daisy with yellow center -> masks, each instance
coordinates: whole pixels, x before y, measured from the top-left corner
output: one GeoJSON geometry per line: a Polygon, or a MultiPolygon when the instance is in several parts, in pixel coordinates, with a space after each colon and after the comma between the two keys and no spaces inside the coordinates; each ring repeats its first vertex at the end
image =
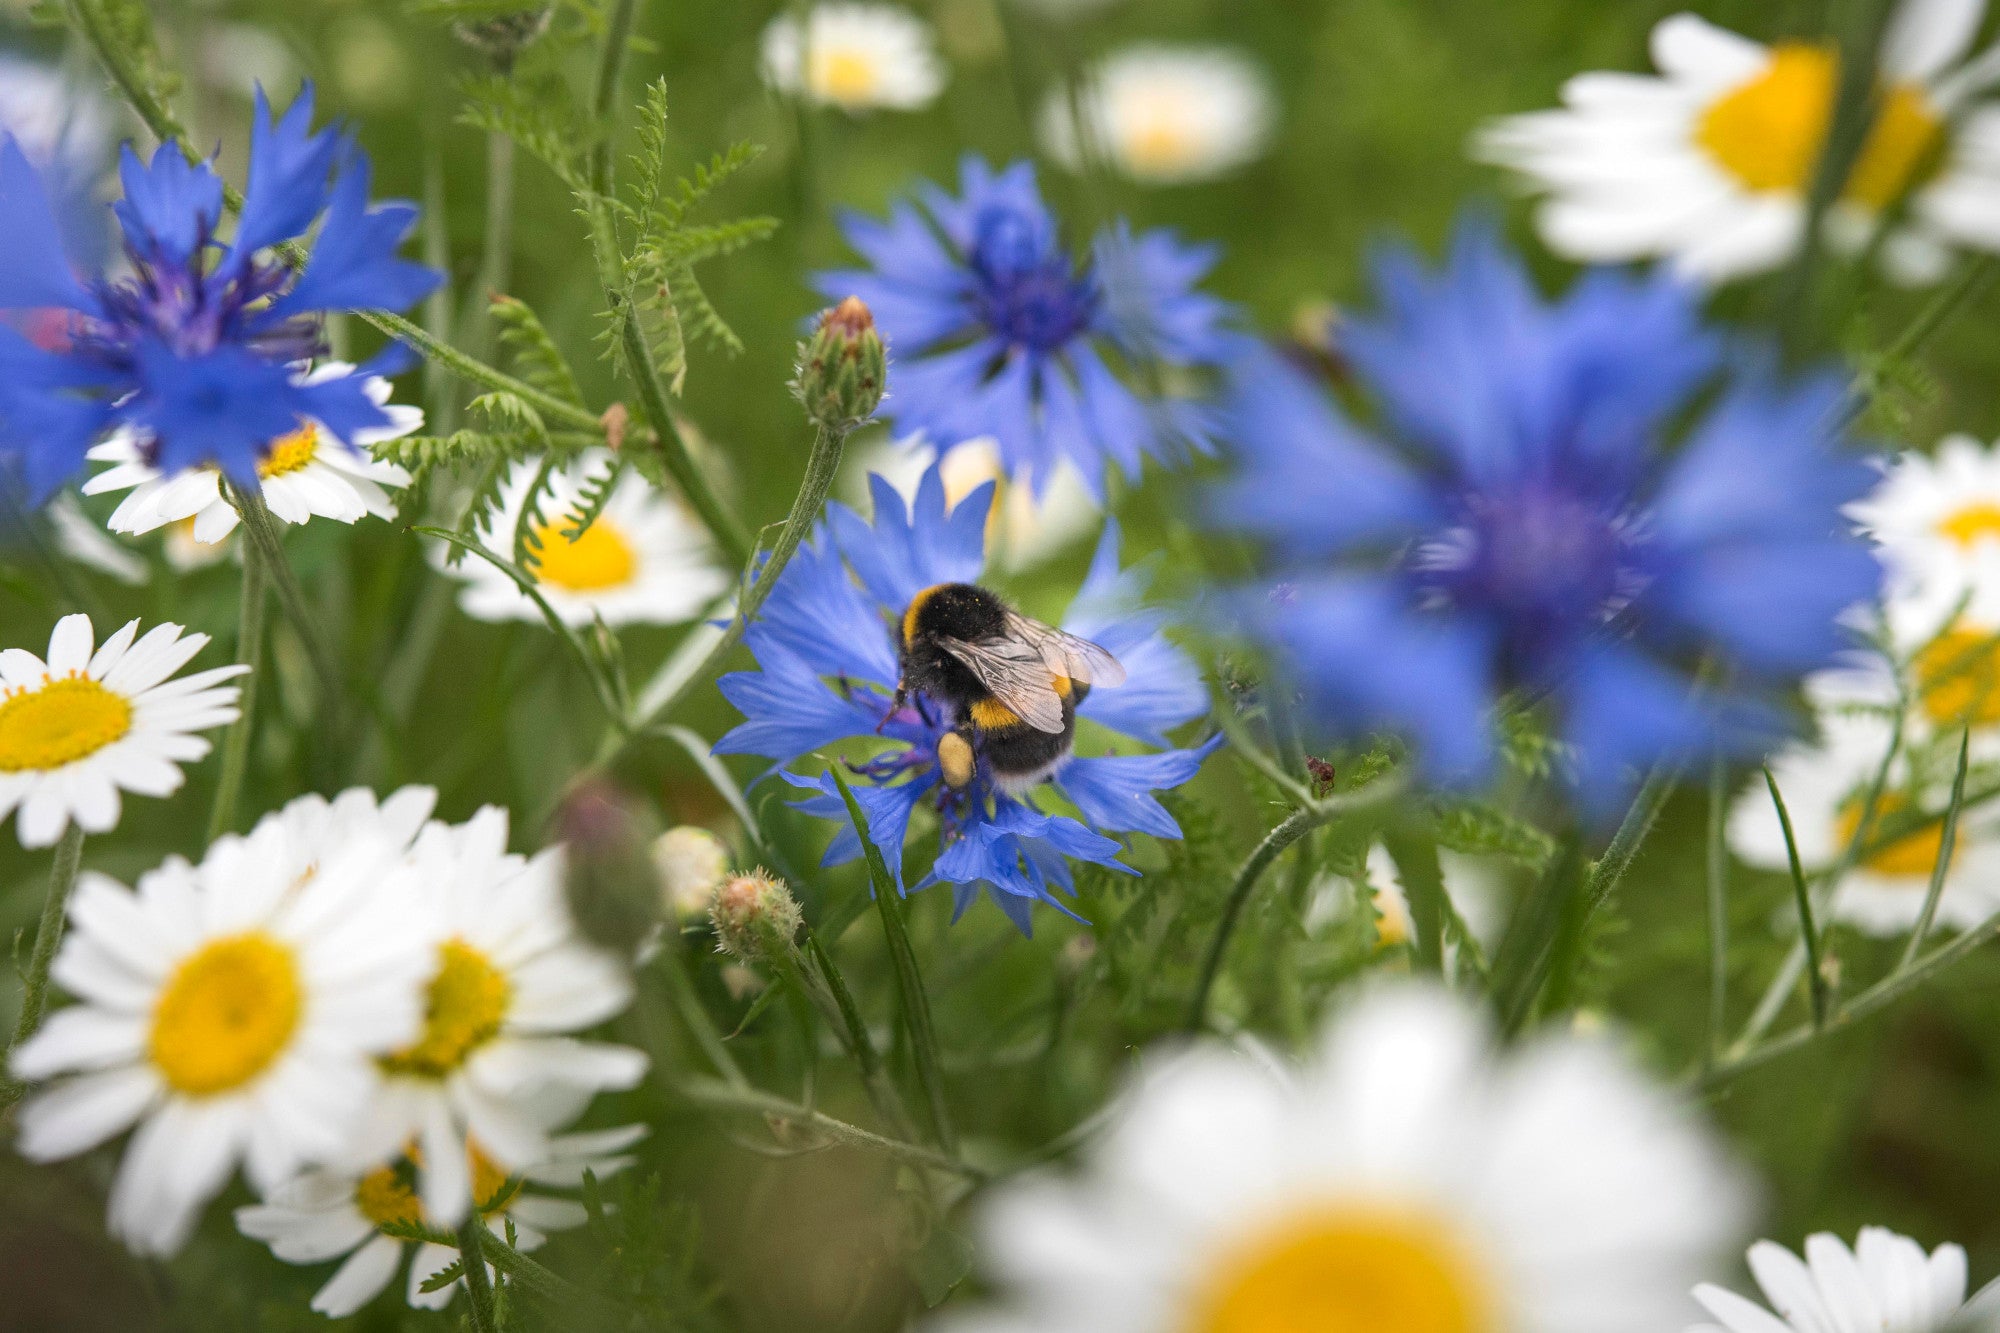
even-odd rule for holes
{"type": "Polygon", "coordinates": [[[176,857],[141,878],[136,893],[100,875],[83,876],[69,906],[70,928],[50,975],[79,1002],[55,1011],[11,1060],[12,1074],[31,1081],[58,1079],[22,1105],[18,1148],[33,1161],[73,1157],[136,1125],[111,1190],[109,1228],[138,1253],[167,1255],[181,1247],[205,1203],[222,1189],[239,1162],[258,1189],[271,1190],[309,1165],[340,1156],[379,1076],[374,1057],[410,1039],[417,1029],[426,956],[400,905],[415,889],[393,846],[365,840],[351,841],[301,883],[266,835],[215,842],[198,867],[176,857]]]}
{"type": "MultiPolygon", "coordinates": [[[[1818,718],[1819,739],[1786,748],[1769,765],[1786,805],[1801,863],[1808,875],[1840,862],[1863,818],[1867,796],[1891,744],[1896,694],[1887,666],[1814,675],[1805,686],[1818,718]]],[[[1948,768],[1926,781],[1913,777],[1908,760],[1925,725],[1941,730],[1927,712],[1919,666],[1919,702],[1905,735],[1906,747],[1892,768],[1869,828],[1880,832],[1911,821],[1913,811],[1934,816],[1914,832],[1867,850],[1831,896],[1825,914],[1869,934],[1888,937],[1907,933],[1918,919],[1941,848],[1941,816],[1947,804],[1952,773],[1948,768]]],[[[1969,817],[1961,822],[1935,918],[1939,929],[1966,929],[2000,911],[2000,841],[1989,822],[1969,817]]],[[[1789,861],[1783,830],[1761,775],[1747,783],[1732,809],[1727,831],[1730,848],[1746,864],[1789,875],[1789,861]]],[[[1954,767],[1957,748],[1955,727],[1947,735],[1954,767]]],[[[1946,689],[1960,688],[1954,676],[1946,689]]]]}
{"type": "MultiPolygon", "coordinates": [[[[277,520],[300,525],[317,516],[351,525],[367,515],[391,519],[396,511],[387,489],[408,486],[410,477],[403,467],[374,459],[368,447],[420,430],[425,416],[418,407],[390,403],[391,385],[385,378],[372,377],[363,385],[367,395],[393,419],[388,427],[359,433],[344,443],[313,422],[302,422],[297,429],[269,443],[258,469],[264,499],[277,520]]],[[[220,544],[239,522],[236,511],[221,494],[221,474],[213,468],[190,468],[169,478],[151,464],[145,440],[121,430],[90,450],[88,458],[113,465],[90,479],[82,489],[88,495],[130,491],[108,522],[112,531],[137,535],[191,520],[193,540],[204,545],[220,544]]],[[[301,376],[301,384],[350,376],[354,366],[330,361],[301,376]]]]}
{"type": "Polygon", "coordinates": [[[781,92],[856,114],[878,109],[917,110],[933,102],[946,78],[929,26],[913,13],[889,4],[829,3],[812,7],[802,28],[793,14],[782,14],[764,31],[761,64],[766,84],[781,92]]]}
{"type": "MultiPolygon", "coordinates": [[[[1366,853],[1363,882],[1358,886],[1345,876],[1325,874],[1312,884],[1303,925],[1312,933],[1332,923],[1348,921],[1359,905],[1358,887],[1365,889],[1379,949],[1407,948],[1414,939],[1414,925],[1400,872],[1384,844],[1372,843],[1366,853]]],[[[1496,866],[1488,860],[1440,848],[1439,856],[1443,885],[1452,910],[1482,949],[1495,948],[1504,919],[1496,866]]],[[[1457,946],[1448,936],[1446,961],[1448,972],[1457,966],[1457,946]]]]}
{"type": "Polygon", "coordinates": [[[1478,1010],[1440,989],[1404,983],[1364,993],[1333,1025],[1316,1060],[1295,1074],[1248,1055],[1200,1048],[1151,1064],[1079,1174],[1007,1186],[985,1205],[982,1251],[1005,1306],[940,1325],[968,1333],[1648,1333],[1675,1326],[1689,1280],[1733,1234],[1745,1211],[1742,1184],[1672,1100],[1628,1068],[1609,1045],[1572,1036],[1547,1038],[1506,1056],[1495,1051],[1478,1010]]]}
{"type": "Polygon", "coordinates": [[[1111,56],[1084,78],[1073,99],[1068,90],[1057,90],[1045,101],[1040,122],[1043,142],[1054,157],[1074,170],[1081,169],[1088,154],[1129,178],[1146,184],[1181,184],[1217,178],[1259,157],[1267,145],[1276,109],[1267,76],[1258,64],[1232,49],[1139,46],[1111,56]]]}
{"type": "MultiPolygon", "coordinates": [[[[311,1309],[334,1319],[359,1311],[392,1283],[406,1253],[411,1254],[405,1300],[414,1308],[444,1309],[463,1281],[429,1292],[420,1290],[426,1281],[458,1260],[457,1251],[444,1246],[414,1243],[382,1233],[385,1225],[429,1222],[416,1192],[417,1163],[403,1156],[362,1174],[316,1170],[278,1188],[261,1204],[236,1210],[238,1230],[269,1245],[276,1257],[293,1264],[315,1264],[346,1257],[312,1299],[311,1309]]],[[[511,1221],[519,1251],[538,1249],[550,1232],[582,1226],[587,1216],[581,1204],[548,1191],[578,1189],[586,1170],[602,1181],[633,1164],[626,1151],[646,1135],[644,1126],[632,1125],[615,1129],[559,1135],[549,1139],[549,1159],[510,1175],[471,1142],[465,1149],[473,1199],[489,1230],[500,1236],[511,1221]]]]}
{"type": "MultiPolygon", "coordinates": [[[[606,450],[592,450],[552,475],[531,530],[539,542],[530,572],[542,597],[565,623],[582,628],[601,618],[607,625],[682,623],[699,615],[729,586],[704,530],[681,504],[659,493],[630,469],[621,477],[596,520],[574,537],[584,496],[609,470],[612,459],[606,450]]],[[[484,560],[468,556],[453,565],[442,548],[435,553],[439,566],[464,582],[459,602],[466,614],[478,620],[544,622],[541,611],[510,577],[484,560]]],[[[483,545],[504,560],[513,561],[515,531],[540,465],[533,461],[517,463],[503,486],[501,502],[478,536],[483,545]]]]}
{"type": "Polygon", "coordinates": [[[990,560],[1009,572],[1018,572],[1039,564],[1096,531],[1104,512],[1073,465],[1064,460],[1046,485],[1037,486],[1032,476],[1006,477],[995,441],[984,437],[961,442],[939,453],[927,445],[909,442],[883,447],[861,456],[850,470],[848,489],[857,499],[866,499],[868,475],[879,474],[910,502],[932,462],[938,461],[949,508],[990,481],[997,489],[987,514],[986,545],[990,560]]]}
{"type": "Polygon", "coordinates": [[[418,888],[403,905],[430,944],[429,980],[422,988],[423,1022],[419,1032],[378,1060],[385,1081],[367,1110],[344,1167],[360,1174],[416,1144],[418,1195],[425,1215],[448,1227],[457,1225],[473,1205],[474,1187],[462,1146],[469,1137],[504,1173],[517,1174],[551,1160],[551,1132],[575,1119],[598,1091],[635,1086],[647,1067],[644,1055],[630,1048],[577,1041],[568,1035],[594,1026],[621,1011],[631,999],[631,982],[622,965],[578,936],[563,900],[560,847],[527,858],[507,852],[507,812],[490,806],[462,826],[428,825],[410,854],[418,888]]]}
{"type": "Polygon", "coordinates": [[[1906,451],[1890,465],[1881,484],[1848,511],[1862,531],[1874,540],[1891,575],[1891,598],[1913,598],[1938,605],[1946,615],[1968,591],[1981,603],[2000,598],[2000,447],[1988,447],[1967,436],[1955,435],[1942,440],[1932,455],[1906,451]]]}
{"type": "Polygon", "coordinates": [[[1775,1314],[1746,1297],[1707,1282],[1695,1288],[1693,1296],[1715,1321],[1690,1327],[1686,1333],[1818,1333],[1822,1330],[1853,1330],[1857,1333],[1946,1333],[1950,1330],[1990,1330],[2000,1318],[2000,1283],[1992,1283],[1967,1300],[1968,1258],[1962,1246],[1946,1243],[1927,1253],[1917,1241],[1880,1227],[1862,1227],[1852,1248],[1830,1232],[1808,1236],[1801,1256],[1770,1240],[1759,1241],[1747,1252],[1748,1266],[1775,1314]]]}
{"type": "Polygon", "coordinates": [[[105,833],[118,825],[122,791],[158,797],[175,793],[184,781],[180,765],[204,758],[212,747],[199,733],[236,721],[239,687],[222,683],[248,671],[244,665],[225,666],[173,678],[209,641],[205,634],[185,634],[179,625],[160,625],[138,638],[139,621],[129,622],[94,650],[94,629],[87,615],[62,618],[51,635],[46,661],[21,648],[0,649],[0,821],[13,813],[22,846],[39,847],[54,844],[72,820],[87,833],[105,833]]]}
{"type": "MultiPolygon", "coordinates": [[[[1787,262],[1801,246],[1813,181],[1828,138],[1840,82],[1839,58],[1831,48],[1801,39],[1762,45],[1686,13],[1666,19],[1653,30],[1652,55],[1660,76],[1597,72],[1576,76],[1563,88],[1563,109],[1507,118],[1487,128],[1477,144],[1481,156],[1519,171],[1546,196],[1539,227],[1551,248],[1581,262],[1616,262],[1667,256],[1693,278],[1718,281],[1773,269],[1787,262]]],[[[1884,215],[1908,205],[1881,251],[1890,275],[1913,283],[1940,277],[1954,247],[2000,248],[2000,108],[1974,102],[2000,72],[1991,55],[1966,61],[1983,16],[1984,0],[1903,0],[1884,34],[1874,119],[1829,218],[1829,239],[1847,248],[1865,246],[1884,215]]]]}

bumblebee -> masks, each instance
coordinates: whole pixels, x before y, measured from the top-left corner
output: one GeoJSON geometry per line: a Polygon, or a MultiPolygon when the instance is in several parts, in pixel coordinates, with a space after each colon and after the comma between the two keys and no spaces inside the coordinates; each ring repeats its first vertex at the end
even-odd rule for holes
{"type": "Polygon", "coordinates": [[[1054,773],[1071,756],[1077,708],[1093,686],[1118,686],[1125,681],[1125,669],[1104,648],[1020,614],[992,592],[972,584],[948,583],[925,588],[913,597],[900,620],[898,639],[900,677],[894,704],[899,708],[911,692],[919,692],[951,706],[954,726],[938,743],[939,766],[946,785],[956,792],[973,781],[977,758],[984,757],[998,787],[1016,797],[1054,773]]]}

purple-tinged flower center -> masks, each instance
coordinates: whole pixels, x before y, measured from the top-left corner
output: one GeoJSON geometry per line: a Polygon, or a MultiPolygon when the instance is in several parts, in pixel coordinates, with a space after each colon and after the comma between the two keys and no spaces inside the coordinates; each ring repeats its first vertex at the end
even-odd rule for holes
{"type": "Polygon", "coordinates": [[[128,248],[134,275],[95,286],[107,318],[83,321],[73,340],[76,351],[121,363],[140,339],[155,338],[181,357],[200,357],[229,342],[274,360],[293,363],[322,355],[326,350],[320,322],[306,317],[265,323],[257,319],[258,307],[283,291],[296,275],[288,265],[258,258],[234,267],[226,261],[211,263],[211,248],[204,243],[185,263],[162,262],[159,256],[128,248]]]}
{"type": "Polygon", "coordinates": [[[978,280],[977,302],[981,319],[1007,342],[1041,354],[1056,351],[1084,331],[1095,320],[1102,299],[1094,275],[1081,269],[1061,249],[1047,220],[1007,207],[991,207],[980,214],[975,223],[974,241],[969,260],[978,280]]]}
{"type": "MultiPolygon", "coordinates": [[[[887,699],[867,690],[869,706],[879,708],[884,715],[880,734],[903,743],[905,748],[888,750],[866,761],[847,764],[851,772],[879,786],[888,786],[906,776],[919,781],[926,772],[940,768],[938,746],[957,722],[949,709],[920,691],[913,693],[902,707],[890,712],[887,699]]],[[[957,792],[939,783],[934,798],[946,846],[960,837],[964,825],[983,817],[993,789],[989,773],[981,762],[970,785],[957,792]]]]}
{"type": "Polygon", "coordinates": [[[1415,546],[1407,563],[1427,606],[1491,615],[1513,648],[1531,654],[1563,644],[1612,620],[1642,591],[1647,578],[1637,554],[1643,535],[1631,513],[1547,484],[1530,484],[1502,494],[1472,494],[1461,499],[1458,522],[1415,546]]]}

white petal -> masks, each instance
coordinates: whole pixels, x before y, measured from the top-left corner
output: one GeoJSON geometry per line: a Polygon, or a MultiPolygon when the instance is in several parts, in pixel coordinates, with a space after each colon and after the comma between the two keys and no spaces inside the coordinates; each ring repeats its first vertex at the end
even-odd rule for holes
{"type": "Polygon", "coordinates": [[[312,1299],[310,1309],[330,1318],[343,1318],[356,1312],[376,1297],[393,1279],[403,1248],[401,1243],[386,1236],[378,1235],[351,1255],[312,1299]]]}

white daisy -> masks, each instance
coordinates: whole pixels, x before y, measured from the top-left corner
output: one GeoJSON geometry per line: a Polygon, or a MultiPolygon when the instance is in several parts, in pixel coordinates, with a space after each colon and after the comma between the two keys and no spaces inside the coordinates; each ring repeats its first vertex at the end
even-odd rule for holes
{"type": "MultiPolygon", "coordinates": [[[[276,1257],[293,1264],[315,1264],[347,1256],[313,1298],[310,1309],[335,1319],[361,1310],[392,1282],[405,1254],[415,1251],[406,1282],[406,1300],[413,1308],[446,1308],[462,1280],[427,1293],[421,1285],[458,1260],[457,1250],[436,1244],[419,1244],[383,1234],[380,1227],[391,1223],[421,1224],[427,1221],[414,1189],[415,1167],[406,1157],[363,1174],[316,1169],[276,1189],[263,1204],[239,1208],[234,1217],[243,1234],[268,1244],[276,1257]]],[[[548,1233],[580,1226],[588,1219],[582,1204],[545,1191],[578,1189],[586,1169],[601,1181],[630,1166],[635,1159],[623,1152],[645,1136],[645,1126],[633,1125],[609,1130],[561,1135],[549,1140],[550,1159],[511,1176],[471,1143],[466,1149],[473,1196],[489,1231],[501,1236],[512,1221],[518,1250],[539,1248],[548,1233]]]]}
{"type": "MultiPolygon", "coordinates": [[[[988,512],[985,543],[990,562],[1012,573],[1036,565],[1092,532],[1102,520],[1103,511],[1074,465],[1064,459],[1045,487],[1037,488],[1029,476],[1008,480],[994,440],[983,437],[963,442],[943,451],[940,472],[945,488],[948,509],[982,485],[993,482],[997,492],[988,512]]],[[[858,500],[866,501],[867,476],[879,474],[908,501],[913,500],[922,479],[939,452],[919,439],[881,448],[857,460],[849,487],[858,500]]]]}
{"type": "Polygon", "coordinates": [[[237,721],[239,688],[220,683],[249,671],[247,666],[231,664],[172,679],[210,640],[206,634],[184,634],[180,625],[160,624],[135,642],[139,621],[128,622],[93,653],[94,629],[87,615],[74,614],[60,620],[51,635],[46,661],[19,647],[0,650],[0,820],[17,811],[17,834],[24,847],[49,846],[58,840],[72,819],[88,833],[106,833],[117,825],[121,810],[120,790],[161,798],[178,790],[184,779],[179,765],[205,758],[211,743],[196,733],[237,721]]]}
{"type": "Polygon", "coordinates": [[[421,987],[428,959],[406,924],[411,871],[382,843],[357,842],[336,853],[303,883],[292,872],[281,826],[216,841],[198,867],[176,857],[141,877],[136,893],[96,873],[81,878],[69,908],[71,928],[53,965],[52,979],[81,1002],[55,1012],[11,1060],[12,1073],[29,1081],[69,1075],[23,1104],[19,1150],[37,1162],[75,1156],[135,1125],[110,1195],[109,1228],[137,1252],[165,1255],[181,1247],[203,1204],[221,1189],[240,1160],[253,1184],[268,1191],[304,1168],[340,1154],[377,1078],[373,1057],[408,1040],[419,1027],[421,987]]]}
{"type": "Polygon", "coordinates": [[[1231,48],[1138,46],[1109,57],[1085,77],[1073,96],[1060,88],[1046,99],[1039,122],[1043,141],[1051,155],[1075,171],[1083,166],[1086,149],[1126,176],[1148,184],[1175,184],[1214,179],[1260,156],[1268,141],[1276,109],[1267,76],[1259,64],[1231,48]]]}
{"type": "Polygon", "coordinates": [[[1961,1246],[1946,1243],[1927,1255],[1917,1242],[1881,1227],[1863,1227],[1853,1250],[1833,1234],[1819,1233],[1807,1238],[1804,1259],[1766,1239],[1748,1250],[1750,1269],[1775,1313],[1734,1292],[1704,1282],[1693,1294],[1715,1321],[1690,1327],[1687,1333],[1819,1333],[1823,1330],[1852,1330],[1856,1333],[1938,1333],[1947,1328],[1984,1328],[2000,1311],[2000,1284],[1988,1287],[1967,1303],[1967,1257],[1961,1246]]]}
{"type": "Polygon", "coordinates": [[[1987,447],[1968,436],[1954,435],[1942,441],[1933,455],[1905,451],[1892,463],[1881,483],[1864,499],[1851,505],[1847,511],[1864,533],[1876,541],[1893,577],[1893,591],[1935,590],[1944,585],[1944,596],[1955,599],[1961,591],[1984,583],[2000,572],[2000,447],[1987,447]]]}
{"type": "MultiPolygon", "coordinates": [[[[549,492],[538,509],[546,521],[534,527],[541,543],[533,573],[542,597],[566,624],[585,627],[598,617],[611,627],[634,623],[676,624],[697,616],[730,584],[715,562],[713,548],[702,528],[680,503],[657,492],[632,470],[625,471],[595,522],[575,541],[563,534],[574,526],[586,487],[602,478],[612,463],[608,451],[592,450],[550,477],[549,492]]],[[[441,548],[436,554],[439,564],[466,583],[459,600],[465,614],[484,621],[520,620],[543,624],[542,612],[505,572],[470,554],[452,566],[441,548]]],[[[517,462],[505,482],[500,505],[481,530],[479,541],[503,560],[513,559],[515,530],[539,466],[534,461],[517,462]]]]}
{"type": "MultiPolygon", "coordinates": [[[[297,430],[271,442],[258,470],[263,496],[275,519],[299,525],[316,516],[351,524],[368,515],[391,519],[396,510],[384,487],[407,487],[410,476],[400,465],[374,460],[367,446],[405,436],[421,428],[424,418],[421,408],[388,402],[393,388],[383,377],[371,377],[364,386],[367,395],[392,418],[390,426],[356,433],[352,441],[344,444],[318,423],[304,422],[297,430]]],[[[221,473],[212,467],[191,468],[166,478],[150,462],[144,439],[123,428],[89,450],[89,459],[114,465],[91,478],[81,489],[88,495],[130,491],[108,522],[112,531],[139,535],[191,518],[193,539],[204,544],[220,543],[236,528],[239,516],[221,493],[221,473]]],[[[306,384],[347,376],[355,367],[341,362],[325,362],[300,378],[306,384]]]]}
{"type": "Polygon", "coordinates": [[[1247,1055],[1200,1048],[1151,1065],[1079,1177],[1039,1179],[999,1190],[984,1212],[984,1257],[1008,1306],[946,1325],[986,1333],[1244,1333],[1279,1329],[1347,1333],[1659,1333],[1685,1309],[1687,1285],[1743,1219],[1744,1187],[1704,1134],[1601,1040],[1546,1036],[1506,1056],[1495,1050],[1478,1009],[1442,990],[1408,983],[1365,994],[1333,1025],[1317,1061],[1295,1075],[1247,1055]]]}
{"type": "Polygon", "coordinates": [[[594,1026],[622,1010],[632,996],[630,977],[611,956],[586,944],[576,932],[562,896],[561,848],[549,848],[531,859],[507,853],[508,815],[488,806],[463,825],[429,824],[419,836],[412,857],[418,875],[405,911],[433,948],[422,1035],[380,1061],[387,1077],[363,1120],[348,1166],[364,1171],[415,1144],[421,1159],[419,1194],[426,1214],[441,1225],[456,1226],[472,1204],[472,1186],[461,1147],[469,1136],[503,1170],[513,1174],[550,1160],[549,1131],[573,1120],[597,1091],[633,1087],[645,1073],[646,1057],[632,1048],[577,1041],[566,1034],[594,1026]]]}
{"type": "Polygon", "coordinates": [[[351,843],[363,841],[384,846],[398,856],[407,855],[430,817],[436,801],[436,789],[424,786],[405,786],[383,799],[367,788],[351,788],[330,799],[315,793],[300,796],[261,818],[253,830],[252,838],[270,836],[273,829],[282,835],[282,850],[272,853],[286,858],[287,872],[300,881],[315,874],[321,862],[351,843]]]}
{"type": "MultiPolygon", "coordinates": [[[[1593,72],[1565,84],[1563,109],[1507,118],[1487,128],[1476,145],[1481,156],[1525,173],[1548,197],[1539,214],[1540,231],[1551,248],[1581,262],[1615,262],[1670,255],[1681,270],[1698,279],[1721,280],[1779,267],[1800,248],[1813,176],[1825,142],[1840,77],[1832,49],[1797,39],[1765,46],[1684,13],[1662,21],[1653,31],[1652,54],[1661,76],[1593,72]]],[[[1884,212],[1907,197],[1908,213],[1883,250],[1891,274],[1910,281],[1935,280],[1955,246],[2000,250],[2000,107],[1970,105],[2000,71],[1991,55],[1964,62],[1985,10],[1983,0],[1904,0],[1884,37],[1879,112],[1830,221],[1830,239],[1849,248],[1863,244],[1884,212]]]]}
{"type": "MultiPolygon", "coordinates": [[[[1810,874],[1832,867],[1846,852],[1892,737],[1893,687],[1880,675],[1839,674],[1810,677],[1805,686],[1819,719],[1819,740],[1787,746],[1769,764],[1791,821],[1802,868],[1810,874]]],[[[1909,931],[1918,918],[1941,847],[1941,824],[1934,824],[1860,860],[1844,880],[1828,909],[1830,916],[1872,935],[1892,936],[1909,931]]],[[[1970,928],[2000,910],[2000,833],[1989,820],[1962,820],[1935,919],[1941,928],[1970,928]]],[[[1750,780],[1732,807],[1726,833],[1731,850],[1747,864],[1789,875],[1789,858],[1783,830],[1762,776],[1750,780]]],[[[1948,800],[1949,773],[1943,790],[1910,791],[1912,780],[1906,754],[1894,765],[1877,806],[1876,824],[1906,811],[1914,798],[1922,809],[1941,814],[1948,800]]]]}
{"type": "Polygon", "coordinates": [[[800,26],[792,14],[779,15],[765,31],[762,41],[762,73],[768,85],[791,96],[803,93],[819,105],[835,106],[852,114],[878,109],[917,110],[932,102],[944,86],[945,72],[928,25],[909,11],[887,4],[827,3],[814,6],[808,15],[802,40],[800,26]]]}
{"type": "Polygon", "coordinates": [[[142,557],[107,536],[102,527],[90,519],[73,495],[63,491],[45,509],[53,530],[57,547],[69,560],[105,574],[122,583],[136,586],[146,582],[149,575],[147,563],[142,557]]]}

